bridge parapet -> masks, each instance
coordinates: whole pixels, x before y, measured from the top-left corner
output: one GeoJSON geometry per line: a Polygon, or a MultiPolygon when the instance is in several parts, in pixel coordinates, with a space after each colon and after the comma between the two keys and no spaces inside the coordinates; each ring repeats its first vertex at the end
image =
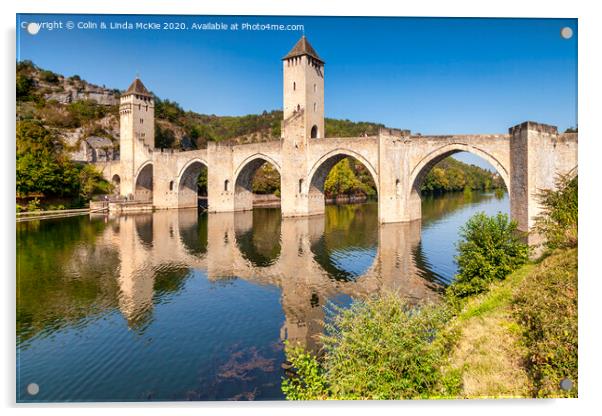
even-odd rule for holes
{"type": "Polygon", "coordinates": [[[523,130],[529,130],[541,133],[554,134],[558,134],[557,126],[550,125],[531,121],[526,121],[510,128],[509,129],[509,134],[512,135],[519,132],[523,130]]]}
{"type": "Polygon", "coordinates": [[[385,128],[380,128],[379,131],[379,135],[386,135],[396,137],[407,137],[411,136],[411,131],[407,129],[385,128]]]}

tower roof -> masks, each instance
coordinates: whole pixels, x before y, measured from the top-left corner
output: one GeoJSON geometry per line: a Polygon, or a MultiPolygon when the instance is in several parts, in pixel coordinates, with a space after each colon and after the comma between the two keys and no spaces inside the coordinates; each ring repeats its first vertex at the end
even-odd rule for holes
{"type": "Polygon", "coordinates": [[[123,95],[128,95],[132,94],[148,96],[150,97],[152,96],[138,77],[136,77],[136,78],[129,87],[123,95]]]}
{"type": "Polygon", "coordinates": [[[304,34],[295,45],[283,59],[284,60],[300,56],[307,55],[315,59],[323,64],[324,62],[319,56],[315,50],[311,45],[304,34]]]}

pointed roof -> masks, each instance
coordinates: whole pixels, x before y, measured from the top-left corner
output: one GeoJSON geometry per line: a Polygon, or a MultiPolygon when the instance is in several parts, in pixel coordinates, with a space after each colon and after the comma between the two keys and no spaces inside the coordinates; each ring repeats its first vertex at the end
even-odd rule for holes
{"type": "Polygon", "coordinates": [[[282,58],[284,60],[300,56],[307,55],[315,59],[323,64],[324,62],[319,56],[315,50],[311,45],[304,34],[287,55],[282,58]]]}
{"type": "Polygon", "coordinates": [[[123,95],[138,94],[136,95],[152,96],[138,77],[136,77],[136,78],[129,87],[123,95]]]}

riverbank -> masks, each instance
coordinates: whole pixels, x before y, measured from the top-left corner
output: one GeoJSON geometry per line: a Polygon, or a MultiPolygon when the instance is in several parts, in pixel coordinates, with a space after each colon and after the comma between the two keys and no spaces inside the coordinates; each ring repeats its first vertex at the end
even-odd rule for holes
{"type": "Polygon", "coordinates": [[[488,292],[469,300],[456,318],[450,322],[449,329],[459,332],[458,340],[451,354],[447,371],[453,370],[461,373],[462,389],[458,396],[464,398],[509,397],[577,397],[577,249],[556,251],[539,262],[526,265],[511,274],[503,281],[491,286],[488,292]],[[560,388],[560,383],[565,377],[573,382],[573,388],[567,391],[560,388]]]}

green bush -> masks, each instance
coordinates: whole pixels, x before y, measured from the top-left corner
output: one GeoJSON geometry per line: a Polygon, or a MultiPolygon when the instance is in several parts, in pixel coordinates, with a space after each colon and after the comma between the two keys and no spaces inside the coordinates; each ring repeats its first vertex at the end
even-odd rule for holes
{"type": "Polygon", "coordinates": [[[578,294],[577,249],[571,249],[557,252],[543,260],[529,277],[525,279],[515,294],[515,316],[523,328],[523,341],[529,353],[524,358],[527,371],[533,384],[533,397],[576,397],[578,377],[578,294]],[[573,388],[567,391],[560,389],[560,383],[565,377],[573,382],[573,388]]]}
{"type": "Polygon", "coordinates": [[[328,398],[329,392],[324,371],[322,367],[315,356],[305,351],[302,347],[298,346],[290,347],[287,344],[287,357],[295,367],[296,373],[283,380],[281,387],[283,392],[288,400],[322,400],[328,398]]]}
{"type": "Polygon", "coordinates": [[[578,177],[570,175],[560,175],[556,181],[556,190],[547,189],[539,191],[538,198],[543,209],[541,214],[536,218],[535,227],[536,232],[540,233],[545,239],[545,245],[550,249],[576,247],[578,240],[578,177]]]}
{"type": "Polygon", "coordinates": [[[483,292],[491,282],[504,279],[507,275],[528,261],[529,253],[528,245],[522,241],[522,236],[518,233],[516,222],[509,220],[508,215],[499,213],[491,218],[483,213],[477,213],[462,227],[460,233],[461,239],[457,246],[459,251],[456,260],[459,270],[453,284],[448,287],[447,292],[451,297],[461,298],[483,292]]]}
{"type": "Polygon", "coordinates": [[[452,315],[448,306],[430,304],[412,305],[394,293],[363,302],[354,302],[349,309],[338,309],[331,324],[326,326],[326,335],[321,338],[324,345],[324,356],[321,362],[297,349],[288,357],[297,371],[297,375],[283,382],[283,390],[289,399],[314,399],[321,398],[344,399],[391,399],[422,398],[453,395],[460,390],[459,374],[444,372],[450,346],[454,339],[454,335],[443,330],[452,315]]]}
{"type": "Polygon", "coordinates": [[[16,79],[16,96],[17,100],[27,100],[32,99],[30,95],[34,87],[34,83],[33,79],[29,76],[25,74],[17,74],[16,79]]]}
{"type": "Polygon", "coordinates": [[[109,107],[99,104],[95,101],[91,100],[82,100],[70,103],[67,107],[68,113],[72,120],[74,125],[78,126],[82,126],[89,122],[100,119],[107,115],[111,110],[109,107]]]}
{"type": "Polygon", "coordinates": [[[92,195],[98,193],[109,193],[110,185],[95,168],[93,165],[82,165],[72,162],[65,153],[62,141],[40,123],[35,121],[19,121],[17,125],[16,180],[16,195],[24,197],[33,194],[41,194],[45,197],[57,196],[64,197],[72,197],[86,200],[92,195]]]}

